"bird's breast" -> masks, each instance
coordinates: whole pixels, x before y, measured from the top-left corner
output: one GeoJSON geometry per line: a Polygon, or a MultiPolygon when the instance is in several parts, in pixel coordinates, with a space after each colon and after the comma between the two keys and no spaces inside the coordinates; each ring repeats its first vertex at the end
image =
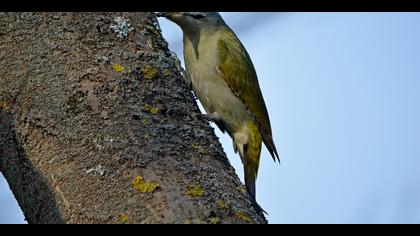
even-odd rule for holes
{"type": "Polygon", "coordinates": [[[243,122],[252,120],[244,104],[235,95],[216,69],[218,65],[217,44],[217,39],[213,39],[210,41],[204,41],[199,43],[198,48],[198,53],[199,57],[196,56],[195,50],[193,44],[186,42],[184,45],[184,55],[188,77],[191,81],[193,90],[199,99],[207,113],[215,115],[223,120],[228,130],[234,132],[242,127],[243,122]]]}

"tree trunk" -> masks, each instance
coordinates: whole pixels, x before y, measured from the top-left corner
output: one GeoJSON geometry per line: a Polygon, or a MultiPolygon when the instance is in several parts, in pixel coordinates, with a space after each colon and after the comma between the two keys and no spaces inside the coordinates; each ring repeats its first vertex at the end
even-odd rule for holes
{"type": "Polygon", "coordinates": [[[6,178],[29,223],[266,223],[263,214],[252,207],[251,201],[227,159],[219,142],[208,122],[194,119],[189,114],[199,112],[195,99],[184,83],[175,57],[171,55],[157,25],[156,18],[150,13],[0,13],[0,170],[6,178]]]}

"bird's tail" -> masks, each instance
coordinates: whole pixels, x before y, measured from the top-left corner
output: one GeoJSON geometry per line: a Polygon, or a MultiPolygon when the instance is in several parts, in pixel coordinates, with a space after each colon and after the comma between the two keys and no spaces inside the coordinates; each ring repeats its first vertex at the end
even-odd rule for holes
{"type": "Polygon", "coordinates": [[[235,154],[238,150],[244,167],[244,178],[247,191],[256,207],[264,212],[266,212],[256,203],[256,180],[258,173],[262,143],[263,138],[260,133],[257,126],[252,123],[247,127],[249,129],[248,136],[245,143],[243,143],[243,140],[240,135],[235,136],[233,144],[235,154]]]}
{"type": "MultiPolygon", "coordinates": [[[[252,200],[252,202],[255,208],[264,213],[267,214],[267,212],[257,203],[256,198],[256,180],[258,169],[258,164],[259,160],[258,159],[257,163],[252,163],[255,159],[250,156],[246,157],[251,153],[245,151],[244,155],[245,159],[244,164],[244,175],[245,183],[248,193],[250,196],[252,200]],[[246,160],[250,161],[248,162],[248,164],[246,160]]],[[[261,144],[259,148],[260,150],[261,148],[261,144]]]]}
{"type": "Polygon", "coordinates": [[[251,132],[248,139],[248,143],[245,145],[243,147],[242,153],[240,153],[243,161],[244,169],[244,174],[245,184],[250,195],[255,202],[256,198],[256,180],[258,172],[260,157],[262,142],[262,137],[258,131],[256,132],[251,132]]]}
{"type": "Polygon", "coordinates": [[[256,176],[254,176],[253,171],[249,170],[248,169],[246,165],[244,165],[244,174],[245,184],[248,192],[252,199],[252,200],[256,201],[256,176]]]}

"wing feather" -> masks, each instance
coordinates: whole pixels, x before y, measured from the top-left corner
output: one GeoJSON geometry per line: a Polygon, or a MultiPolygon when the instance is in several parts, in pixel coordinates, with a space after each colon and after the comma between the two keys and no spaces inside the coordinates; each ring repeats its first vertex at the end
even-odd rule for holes
{"type": "Polygon", "coordinates": [[[229,86],[234,94],[243,102],[258,126],[264,142],[274,160],[280,161],[275,145],[273,141],[271,128],[267,110],[259,85],[255,69],[249,56],[244,47],[232,30],[227,30],[221,34],[223,35],[217,43],[217,50],[219,62],[216,69],[229,86]]]}

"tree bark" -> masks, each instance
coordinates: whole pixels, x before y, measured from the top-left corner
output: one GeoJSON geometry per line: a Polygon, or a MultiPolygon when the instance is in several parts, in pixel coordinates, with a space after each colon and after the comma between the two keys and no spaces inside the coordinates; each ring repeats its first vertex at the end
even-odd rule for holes
{"type": "Polygon", "coordinates": [[[156,18],[150,13],[0,13],[0,170],[6,178],[29,223],[266,223],[264,215],[253,207],[250,199],[230,164],[213,130],[207,121],[192,119],[190,114],[200,112],[193,95],[185,85],[175,57],[171,55],[157,25],[156,18]]]}

